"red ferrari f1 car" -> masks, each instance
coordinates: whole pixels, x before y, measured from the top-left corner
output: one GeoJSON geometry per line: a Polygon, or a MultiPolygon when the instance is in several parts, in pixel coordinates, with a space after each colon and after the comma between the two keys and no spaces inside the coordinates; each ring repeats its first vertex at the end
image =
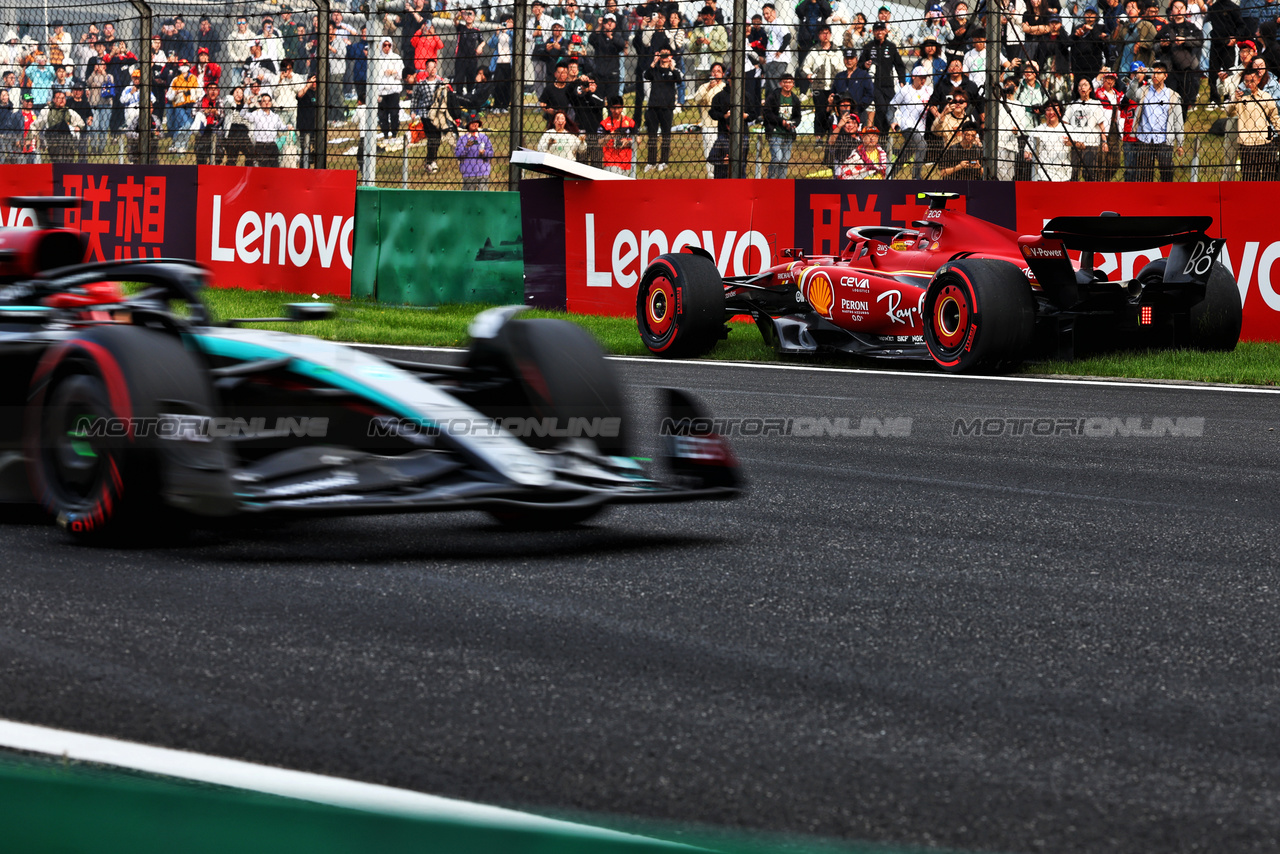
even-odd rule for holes
{"type": "Polygon", "coordinates": [[[708,252],[694,247],[657,257],[646,269],[636,296],[640,337],[652,354],[669,357],[703,356],[729,333],[725,321],[735,315],[751,315],[767,342],[783,355],[837,353],[884,359],[930,360],[950,372],[993,372],[1012,369],[1030,358],[1071,358],[1107,350],[1157,348],[1234,349],[1241,331],[1241,303],[1235,279],[1217,258],[1225,241],[1206,236],[1212,217],[1123,216],[1061,217],[1051,220],[1039,234],[1023,235],[946,207],[952,193],[924,193],[930,204],[925,219],[906,227],[864,226],[851,228],[840,256],[806,257],[801,250],[784,250],[785,262],[755,275],[722,277],[708,252]],[[1095,253],[1145,250],[1169,246],[1168,258],[1148,263],[1131,282],[1110,281],[1094,267],[1095,253]],[[1073,264],[1067,250],[1079,250],[1079,265],[1073,264]]]}

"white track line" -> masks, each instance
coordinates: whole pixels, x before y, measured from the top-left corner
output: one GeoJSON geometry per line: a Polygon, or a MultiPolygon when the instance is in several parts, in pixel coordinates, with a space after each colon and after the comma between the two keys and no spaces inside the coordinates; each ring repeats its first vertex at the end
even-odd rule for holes
{"type": "MultiPolygon", "coordinates": [[[[1107,387],[1134,389],[1152,389],[1190,391],[1201,391],[1279,395],[1280,388],[1193,382],[1179,383],[1139,380],[1112,380],[1060,377],[968,375],[939,372],[797,365],[716,360],[687,360],[644,357],[608,356],[609,360],[654,365],[674,365],[731,367],[761,370],[814,372],[893,377],[911,377],[950,381],[955,380],[1107,387]]],[[[428,352],[466,352],[461,348],[435,347],[400,345],[351,344],[358,348],[387,349],[428,352]]]]}
{"type": "MultiPolygon", "coordinates": [[[[610,840],[660,842],[652,839],[496,807],[363,782],[261,765],[254,763],[64,731],[0,719],[0,747],[78,760],[335,806],[419,818],[437,819],[522,830],[559,832],[610,840]]],[[[688,847],[671,843],[671,849],[692,850],[688,847]]]]}

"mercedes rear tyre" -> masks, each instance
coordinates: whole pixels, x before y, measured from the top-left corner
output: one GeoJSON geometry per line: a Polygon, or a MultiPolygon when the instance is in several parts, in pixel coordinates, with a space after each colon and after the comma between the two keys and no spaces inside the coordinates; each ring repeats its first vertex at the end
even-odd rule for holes
{"type": "MultiPolygon", "coordinates": [[[[155,418],[163,413],[209,416],[213,411],[212,391],[205,372],[175,337],[139,327],[94,327],[49,351],[36,371],[27,412],[26,441],[30,477],[37,499],[62,527],[82,541],[130,544],[143,540],[168,540],[185,528],[182,517],[165,501],[165,453],[179,452],[164,446],[186,444],[162,439],[155,418]]],[[[212,446],[196,450],[213,460],[221,450],[212,446]]]]}
{"type": "Polygon", "coordinates": [[[723,337],[724,321],[724,284],[715,263],[701,255],[689,253],[672,253],[659,256],[649,265],[642,278],[637,292],[636,315],[640,336],[647,349],[654,355],[671,358],[697,357],[710,352],[723,337]]]}
{"type": "Polygon", "coordinates": [[[1031,344],[1035,321],[1036,307],[1029,283],[1020,269],[1006,261],[967,259],[949,264],[941,269],[927,288],[921,309],[925,340],[930,354],[940,368],[953,373],[999,372],[1017,367],[1023,360],[1031,344]]]}

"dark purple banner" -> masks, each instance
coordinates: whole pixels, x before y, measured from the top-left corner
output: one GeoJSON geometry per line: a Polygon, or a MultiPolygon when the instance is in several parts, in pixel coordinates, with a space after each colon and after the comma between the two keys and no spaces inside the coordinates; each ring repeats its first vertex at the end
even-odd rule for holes
{"type": "Polygon", "coordinates": [[[148,166],[81,164],[55,164],[53,168],[53,188],[56,195],[78,196],[82,201],[80,208],[66,211],[66,227],[80,230],[88,235],[85,262],[164,257],[195,259],[196,255],[196,232],[197,166],[148,166]]]}
{"type": "Polygon", "coordinates": [[[524,304],[529,307],[559,310],[566,309],[566,217],[563,180],[550,178],[521,179],[519,186],[524,253],[525,297],[524,304]]]}
{"type": "Polygon", "coordinates": [[[961,197],[948,203],[950,209],[962,211],[1010,229],[1016,229],[1016,185],[1011,182],[921,181],[910,180],[856,181],[828,180],[795,180],[794,234],[797,246],[814,255],[838,255],[845,241],[844,234],[851,227],[865,225],[908,226],[915,220],[924,220],[929,201],[917,198],[919,192],[955,192],[961,197]]]}

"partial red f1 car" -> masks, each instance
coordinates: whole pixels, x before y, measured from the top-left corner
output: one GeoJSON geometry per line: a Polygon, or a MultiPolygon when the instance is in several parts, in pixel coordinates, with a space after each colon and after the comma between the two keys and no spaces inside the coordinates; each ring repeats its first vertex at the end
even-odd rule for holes
{"type": "Polygon", "coordinates": [[[1012,369],[1028,358],[1071,358],[1107,350],[1158,348],[1234,349],[1241,331],[1241,303],[1235,279],[1217,258],[1225,241],[1206,236],[1212,217],[1123,216],[1055,217],[1039,234],[1023,235],[946,207],[952,193],[924,193],[930,204],[925,218],[907,228],[868,226],[850,228],[841,256],[806,257],[801,250],[783,250],[787,261],[755,275],[722,278],[709,253],[697,248],[657,257],[646,269],[636,296],[640,336],[651,353],[672,358],[704,355],[728,334],[727,318],[744,314],[753,317],[763,336],[782,355],[837,353],[885,359],[929,360],[950,372],[990,372],[1012,369]],[[1170,246],[1168,258],[1147,264],[1131,282],[1110,281],[1094,267],[1095,253],[1135,251],[1170,246]],[[1069,259],[1068,250],[1081,251],[1078,267],[1069,259]]]}

